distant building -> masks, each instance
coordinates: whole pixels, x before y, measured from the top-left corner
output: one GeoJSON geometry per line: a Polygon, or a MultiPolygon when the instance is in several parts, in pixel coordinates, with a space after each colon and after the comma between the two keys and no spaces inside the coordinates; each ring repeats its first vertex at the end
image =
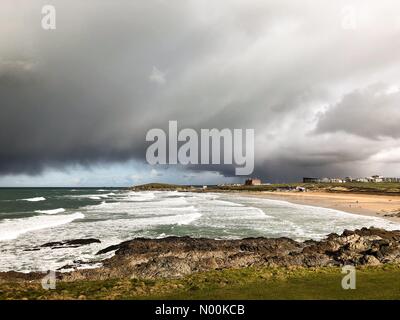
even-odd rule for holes
{"type": "Polygon", "coordinates": [[[383,179],[383,182],[393,182],[398,183],[400,182],[400,178],[392,177],[386,177],[381,179],[383,179]]]}
{"type": "Polygon", "coordinates": [[[376,183],[383,182],[383,177],[378,175],[374,175],[372,176],[367,178],[368,182],[372,182],[376,183]]]}
{"type": "Polygon", "coordinates": [[[245,185],[251,186],[260,185],[262,184],[260,179],[255,178],[251,178],[249,180],[248,178],[245,182],[245,185]]]}
{"type": "Polygon", "coordinates": [[[370,182],[371,183],[380,183],[385,182],[400,183],[400,178],[392,177],[385,177],[378,175],[374,175],[370,177],[360,178],[354,178],[350,177],[342,178],[316,178],[304,177],[303,179],[303,183],[346,183],[351,182],[366,183],[370,182]]]}
{"type": "Polygon", "coordinates": [[[321,179],[317,178],[304,177],[303,179],[303,183],[318,183],[321,181],[319,180],[321,179]]]}
{"type": "Polygon", "coordinates": [[[331,178],[333,179],[329,179],[330,181],[328,182],[333,183],[342,183],[346,182],[342,179],[338,178],[331,178]]]}

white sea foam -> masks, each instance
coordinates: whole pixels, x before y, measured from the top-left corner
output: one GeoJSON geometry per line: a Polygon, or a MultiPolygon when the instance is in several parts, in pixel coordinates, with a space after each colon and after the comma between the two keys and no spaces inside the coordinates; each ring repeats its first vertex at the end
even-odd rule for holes
{"type": "Polygon", "coordinates": [[[213,199],[213,203],[215,204],[224,205],[232,207],[244,207],[244,205],[239,203],[236,203],[231,201],[221,200],[213,199]]]}
{"type": "Polygon", "coordinates": [[[109,198],[110,196],[114,196],[117,194],[110,192],[112,193],[102,194],[91,195],[87,195],[77,196],[80,197],[86,197],[93,200],[100,200],[104,198],[109,198]]]}
{"type": "MultiPolygon", "coordinates": [[[[191,223],[200,218],[203,215],[199,212],[190,212],[192,213],[176,214],[162,215],[158,215],[142,217],[136,217],[133,219],[119,219],[113,221],[113,229],[112,231],[116,233],[120,232],[124,233],[163,225],[167,226],[180,225],[187,225],[191,223]]],[[[99,228],[105,228],[109,227],[108,221],[102,221],[97,223],[99,228]]]]}
{"type": "Polygon", "coordinates": [[[59,209],[43,210],[37,210],[34,212],[39,213],[51,215],[60,213],[65,212],[65,209],[63,208],[57,208],[59,209]]]}
{"type": "Polygon", "coordinates": [[[45,216],[36,216],[27,218],[15,219],[6,219],[0,222],[0,241],[9,240],[15,239],[22,234],[29,232],[50,228],[69,223],[77,219],[82,219],[86,216],[79,212],[67,215],[45,216]]]}
{"type": "Polygon", "coordinates": [[[174,217],[174,218],[178,220],[176,223],[176,224],[181,225],[186,225],[190,224],[195,221],[201,218],[202,214],[199,212],[195,212],[193,213],[182,215],[178,215],[174,217]]]}
{"type": "Polygon", "coordinates": [[[143,202],[151,200],[155,198],[155,193],[151,192],[131,192],[126,196],[124,198],[125,201],[138,202],[143,202]]]}
{"type": "Polygon", "coordinates": [[[188,201],[186,197],[171,197],[163,199],[159,202],[159,206],[166,207],[166,208],[175,206],[180,205],[184,205],[188,204],[188,201]]]}
{"type": "Polygon", "coordinates": [[[93,194],[75,195],[67,195],[63,197],[70,198],[87,198],[93,200],[99,200],[111,197],[117,196],[117,194],[110,192],[111,193],[103,194],[93,194]]]}
{"type": "Polygon", "coordinates": [[[193,211],[197,209],[193,206],[185,206],[183,207],[168,207],[163,209],[165,210],[174,212],[177,211],[193,211]]]}
{"type": "Polygon", "coordinates": [[[20,199],[24,201],[35,202],[44,201],[47,199],[43,197],[33,197],[35,198],[20,199]]]}

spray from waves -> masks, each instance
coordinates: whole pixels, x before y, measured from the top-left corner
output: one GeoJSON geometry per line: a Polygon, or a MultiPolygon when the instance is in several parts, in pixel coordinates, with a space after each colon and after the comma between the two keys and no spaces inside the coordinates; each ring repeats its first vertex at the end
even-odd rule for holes
{"type": "Polygon", "coordinates": [[[65,209],[63,208],[57,208],[59,209],[43,210],[36,210],[35,213],[38,213],[51,215],[65,212],[65,209]]]}
{"type": "Polygon", "coordinates": [[[33,197],[35,198],[20,199],[23,201],[35,202],[44,201],[47,199],[43,197],[33,197]]]}
{"type": "Polygon", "coordinates": [[[82,219],[86,216],[79,212],[67,215],[43,216],[36,216],[27,218],[15,219],[7,219],[3,220],[0,224],[0,241],[16,239],[21,235],[28,232],[55,227],[60,225],[67,224],[77,219],[82,219]]]}

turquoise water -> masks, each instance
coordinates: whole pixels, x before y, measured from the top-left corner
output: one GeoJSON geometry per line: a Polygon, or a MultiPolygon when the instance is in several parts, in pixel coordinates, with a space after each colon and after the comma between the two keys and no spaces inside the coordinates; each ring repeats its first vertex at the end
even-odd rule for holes
{"type": "Polygon", "coordinates": [[[308,239],[320,239],[332,232],[340,233],[345,229],[351,229],[374,226],[389,229],[400,229],[400,225],[380,218],[361,216],[330,209],[293,204],[283,201],[247,197],[229,194],[170,192],[133,192],[123,189],[105,189],[0,189],[0,271],[16,270],[25,272],[33,270],[54,270],[69,264],[85,268],[99,265],[91,263],[108,256],[95,256],[98,251],[108,246],[137,237],[146,237],[157,238],[169,236],[187,236],[226,239],[250,237],[287,237],[301,241],[308,239]],[[49,242],[86,238],[97,238],[102,242],[75,248],[65,248],[57,249],[45,248],[35,251],[28,251],[49,242]]]}

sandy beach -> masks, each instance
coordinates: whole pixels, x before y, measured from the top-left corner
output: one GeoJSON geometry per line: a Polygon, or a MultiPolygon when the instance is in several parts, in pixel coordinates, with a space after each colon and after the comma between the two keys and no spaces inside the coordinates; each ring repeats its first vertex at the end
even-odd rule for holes
{"type": "Polygon", "coordinates": [[[294,203],[335,209],[351,213],[384,218],[396,222],[400,222],[400,196],[395,196],[360,194],[337,194],[325,192],[252,192],[250,196],[254,196],[287,201],[294,203]]]}

